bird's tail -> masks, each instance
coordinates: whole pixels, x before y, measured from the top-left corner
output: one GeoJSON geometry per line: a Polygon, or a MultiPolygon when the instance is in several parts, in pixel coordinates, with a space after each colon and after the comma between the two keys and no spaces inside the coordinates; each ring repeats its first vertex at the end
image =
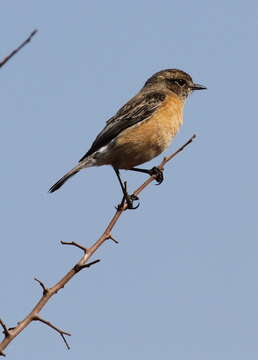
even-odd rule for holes
{"type": "Polygon", "coordinates": [[[93,163],[92,159],[90,159],[86,162],[81,162],[68,172],[52,186],[49,190],[50,193],[52,193],[59,189],[66,181],[80,171],[81,169],[92,166],[93,164],[93,163]]]}

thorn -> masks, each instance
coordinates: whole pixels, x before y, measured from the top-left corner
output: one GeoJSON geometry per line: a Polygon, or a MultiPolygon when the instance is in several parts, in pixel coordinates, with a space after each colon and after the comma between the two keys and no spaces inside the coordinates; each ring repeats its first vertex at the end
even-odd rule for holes
{"type": "Polygon", "coordinates": [[[108,239],[111,240],[117,244],[119,244],[119,243],[111,234],[107,237],[107,241],[108,239]]]}
{"type": "Polygon", "coordinates": [[[6,357],[4,356],[6,356],[5,353],[0,350],[0,356],[6,357]]]}
{"type": "Polygon", "coordinates": [[[83,265],[80,266],[79,264],[79,270],[86,268],[88,268],[97,263],[100,262],[100,259],[98,259],[96,260],[91,262],[87,264],[83,265]]]}
{"type": "Polygon", "coordinates": [[[39,280],[40,279],[34,278],[34,280],[38,282],[42,288],[43,290],[43,295],[46,295],[48,292],[49,291],[48,288],[45,287],[44,283],[39,280]]]}
{"type": "Polygon", "coordinates": [[[3,320],[1,318],[0,321],[0,325],[1,325],[3,329],[3,333],[7,339],[8,336],[10,336],[10,332],[7,327],[3,320]]]}

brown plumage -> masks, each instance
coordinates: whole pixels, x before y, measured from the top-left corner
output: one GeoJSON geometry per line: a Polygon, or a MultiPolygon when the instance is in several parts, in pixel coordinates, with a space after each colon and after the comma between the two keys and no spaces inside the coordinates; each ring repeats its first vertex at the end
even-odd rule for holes
{"type": "MultiPolygon", "coordinates": [[[[193,90],[198,90],[205,89],[205,87],[193,83],[192,78],[186,73],[180,70],[174,69],[170,69],[160,71],[149,78],[139,93],[126,103],[112,118],[108,120],[105,127],[96,138],[88,152],[81,158],[78,164],[50,188],[49,192],[53,192],[60,188],[68,179],[82,169],[93,166],[111,165],[119,175],[118,169],[125,169],[129,170],[152,159],[164,151],[169,145],[171,141],[178,131],[183,122],[183,109],[186,98],[193,90]]],[[[150,173],[149,169],[142,172],[150,173]]]]}

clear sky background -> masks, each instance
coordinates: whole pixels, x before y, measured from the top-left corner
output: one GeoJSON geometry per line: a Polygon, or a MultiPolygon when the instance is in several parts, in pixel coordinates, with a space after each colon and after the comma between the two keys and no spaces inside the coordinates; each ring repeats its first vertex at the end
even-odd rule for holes
{"type": "MultiPolygon", "coordinates": [[[[103,259],[98,265],[82,272],[51,300],[41,315],[72,334],[68,340],[72,348],[67,351],[58,334],[39,322],[29,326],[6,350],[9,359],[124,359],[231,360],[258,359],[257,288],[257,230],[258,175],[257,168],[258,119],[257,115],[258,1],[129,1],[14,1],[10,0],[0,5],[0,55],[2,59],[36,27],[40,30],[32,42],[0,71],[1,127],[0,133],[1,183],[0,189],[1,245],[0,277],[1,281],[0,316],[12,327],[29,312],[41,295],[41,288],[32,280],[36,275],[50,287],[72,267],[82,254],[78,249],[60,246],[59,240],[73,241],[90,246],[103,231],[121,197],[119,186],[110,166],[84,170],[55,194],[47,194],[48,188],[76,163],[87,150],[107,119],[136,92],[153,73],[165,68],[180,68],[190,73],[195,81],[207,86],[209,91],[195,92],[186,104],[184,125],[166,155],[170,153],[196,132],[198,138],[166,168],[164,183],[159,187],[151,184],[141,196],[141,205],[137,211],[127,211],[112,233],[121,242],[117,245],[108,241],[94,257],[103,259]]],[[[147,178],[142,174],[123,172],[132,191],[147,178]]],[[[159,163],[163,156],[149,163],[149,167],[159,163]]]]}

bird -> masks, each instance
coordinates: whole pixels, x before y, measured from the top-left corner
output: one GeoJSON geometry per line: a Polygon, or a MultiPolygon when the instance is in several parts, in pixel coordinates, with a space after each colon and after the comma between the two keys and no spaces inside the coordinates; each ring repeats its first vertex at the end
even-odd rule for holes
{"type": "Polygon", "coordinates": [[[137,166],[149,161],[166,150],[177,133],[183,123],[183,111],[186,99],[193,91],[208,89],[204,86],[193,82],[192,77],[187,73],[178,69],[166,69],[155,73],[148,79],[138,93],[133,97],[110,118],[103,129],[98,135],[85,155],[80,159],[78,163],[50,188],[48,192],[52,193],[59,189],[67,180],[83,169],[94,166],[111,165],[117,176],[125,199],[129,209],[134,209],[133,202],[136,198],[127,194],[126,183],[122,182],[120,175],[120,169],[136,171],[145,173],[155,177],[159,185],[163,180],[163,173],[159,168],[145,169],[137,168],[137,166]]]}

